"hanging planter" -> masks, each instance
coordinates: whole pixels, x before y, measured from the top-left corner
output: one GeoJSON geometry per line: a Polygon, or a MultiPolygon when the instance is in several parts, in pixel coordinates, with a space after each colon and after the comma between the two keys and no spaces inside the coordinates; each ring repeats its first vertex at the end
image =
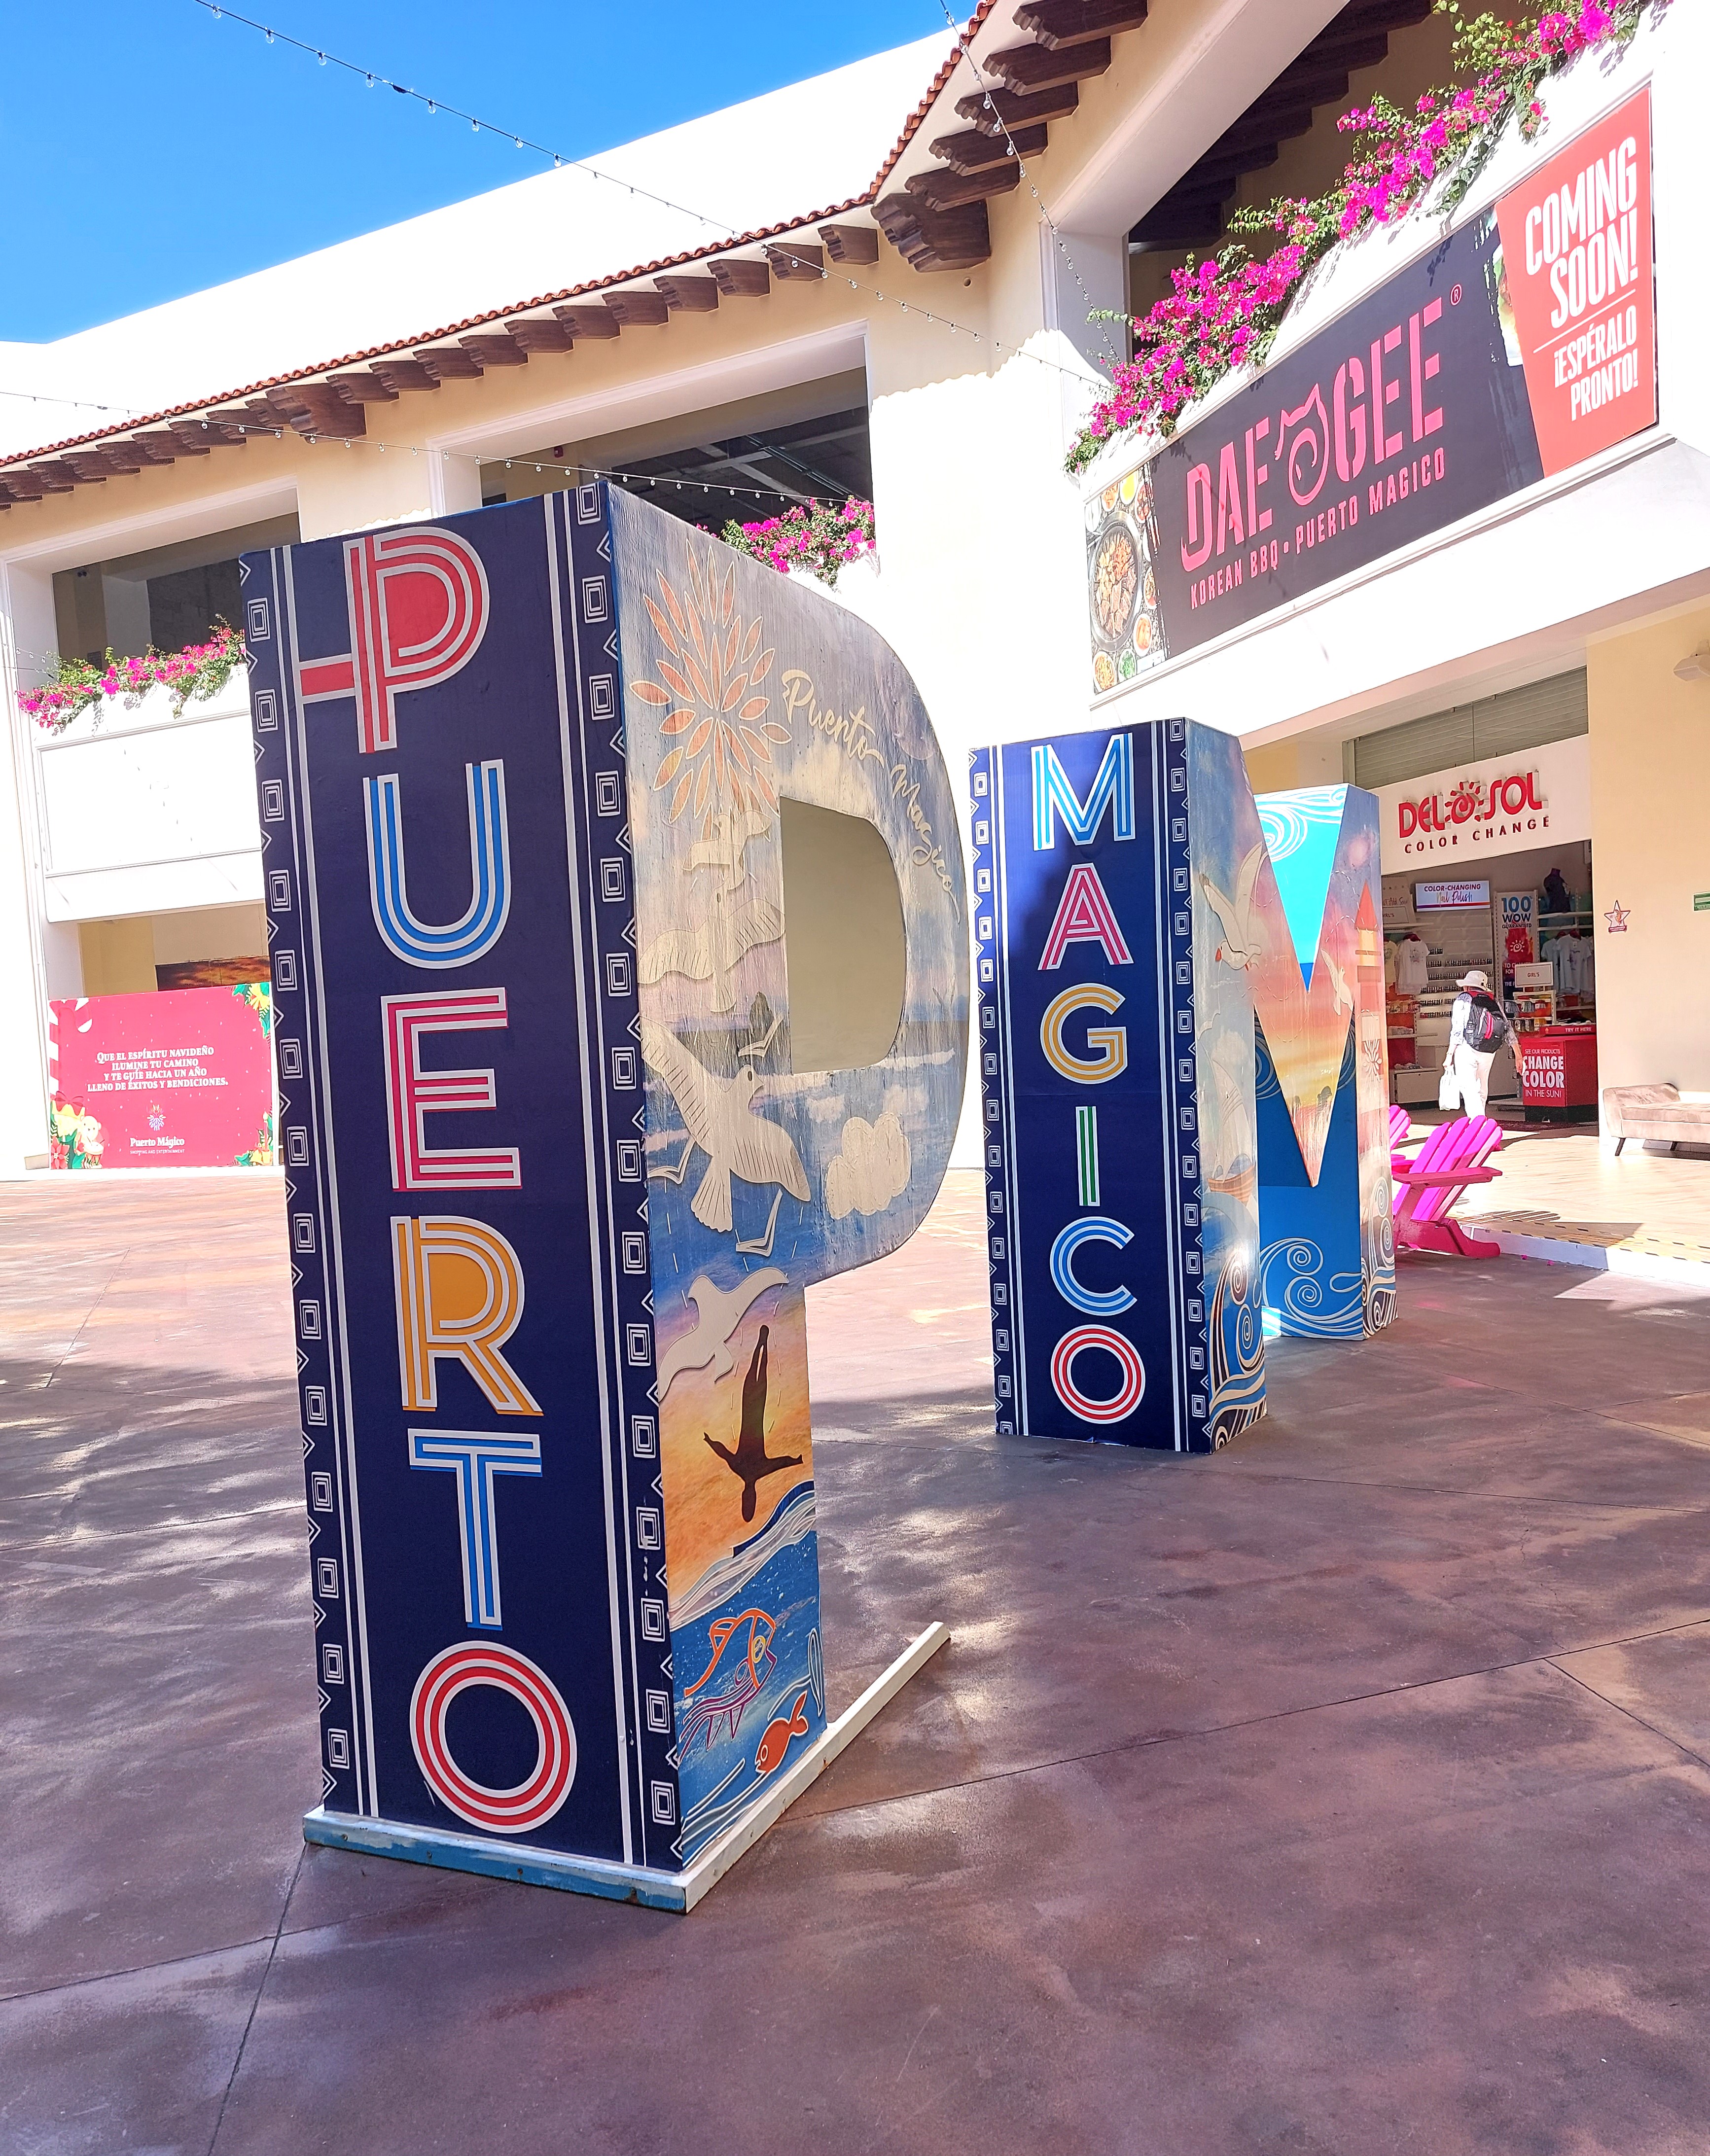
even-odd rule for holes
{"type": "Polygon", "coordinates": [[[61,733],[85,711],[98,711],[108,699],[117,699],[132,709],[155,687],[166,687],[172,696],[173,717],[181,716],[187,702],[213,697],[245,661],[238,634],[222,620],[208,641],[166,654],[151,648],[140,656],[116,658],[110,648],[102,664],[54,655],[47,683],[19,693],[19,706],[44,730],[61,733]]]}
{"type": "Polygon", "coordinates": [[[873,503],[852,497],[840,504],[822,505],[817,500],[793,508],[780,517],[746,524],[731,521],[721,533],[726,542],[783,573],[799,568],[833,588],[842,567],[871,553],[876,545],[873,503]]]}

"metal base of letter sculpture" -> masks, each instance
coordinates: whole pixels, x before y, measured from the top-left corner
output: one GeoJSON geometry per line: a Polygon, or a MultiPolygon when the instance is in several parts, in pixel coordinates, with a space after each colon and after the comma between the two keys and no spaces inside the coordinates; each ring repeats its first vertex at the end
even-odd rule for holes
{"type": "Polygon", "coordinates": [[[972,762],[980,1062],[998,1430],[1200,1452],[1219,1447],[1264,1413],[1265,1280],[1274,1276],[1278,1300],[1312,1301],[1295,1260],[1271,1249],[1266,1193],[1299,1173],[1306,1192],[1297,1219],[1276,1199],[1280,1240],[1295,1250],[1309,1227],[1338,1270],[1353,1272],[1358,1332],[1385,1322],[1393,1302],[1387,1163],[1375,1102],[1384,1095],[1381,977],[1375,931],[1376,830],[1364,855],[1359,795],[1341,788],[1307,953],[1297,955],[1273,852],[1236,741],[1211,728],[1176,720],[977,751],[972,762]],[[1338,1078],[1351,1054],[1348,1112],[1338,1119],[1338,1078]],[[1320,1168],[1332,1138],[1335,1178],[1320,1191],[1320,1168]]]}
{"type": "Polygon", "coordinates": [[[949,783],[918,695],[890,649],[843,609],[619,492],[597,485],[456,518],[246,557],[242,569],[273,974],[321,1716],[321,1800],[305,1825],[312,1840],[685,1908],[947,1636],[932,1627],[841,1722],[827,1727],[804,1289],[899,1246],[924,1217],[946,1167],[963,1088],[968,997],[962,868],[949,783]],[[894,984],[867,983],[869,1061],[832,1070],[805,1066],[845,985],[825,979],[824,920],[841,912],[845,932],[896,944],[894,984]],[[829,906],[783,834],[793,806],[865,834],[868,881],[829,906]]]}

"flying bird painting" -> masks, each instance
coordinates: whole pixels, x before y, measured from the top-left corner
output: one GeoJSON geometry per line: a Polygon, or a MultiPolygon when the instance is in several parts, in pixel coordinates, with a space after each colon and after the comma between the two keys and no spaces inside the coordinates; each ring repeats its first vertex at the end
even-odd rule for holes
{"type": "Polygon", "coordinates": [[[656,1382],[658,1396],[662,1403],[677,1374],[711,1366],[714,1383],[727,1376],[735,1366],[727,1342],[750,1306],[768,1288],[786,1283],[786,1275],[776,1266],[765,1266],[746,1275],[732,1289],[721,1290],[704,1275],[696,1276],[686,1292],[696,1308],[697,1322],[692,1332],[673,1342],[658,1358],[656,1382]]]}
{"type": "Polygon", "coordinates": [[[1257,880],[1266,855],[1262,839],[1243,859],[1238,872],[1235,897],[1225,895],[1202,872],[1198,879],[1219,924],[1222,937],[1214,955],[1240,971],[1250,970],[1266,953],[1266,940],[1263,926],[1253,907],[1257,880]]]}
{"type": "Polygon", "coordinates": [[[732,1178],[760,1186],[778,1185],[803,1202],[811,1197],[806,1174],[795,1144],[786,1130],[757,1113],[753,1098],[763,1082],[748,1060],[732,1079],[722,1079],[711,1071],[667,1029],[644,1019],[641,1029],[643,1055],[648,1065],[669,1089],[690,1134],[691,1142],[675,1171],[653,1171],[680,1183],[696,1147],[709,1155],[708,1166],[691,1203],[691,1212],[706,1226],[721,1234],[732,1229],[732,1178]]]}

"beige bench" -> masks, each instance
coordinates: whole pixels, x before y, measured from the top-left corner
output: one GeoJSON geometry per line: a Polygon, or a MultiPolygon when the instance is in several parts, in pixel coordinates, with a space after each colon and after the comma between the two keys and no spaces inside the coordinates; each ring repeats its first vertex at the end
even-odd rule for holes
{"type": "Polygon", "coordinates": [[[1602,1100],[1605,1135],[1615,1138],[1615,1152],[1619,1154],[1628,1138],[1676,1145],[1684,1143],[1710,1147],[1710,1094],[1682,1092],[1673,1084],[1603,1088],[1602,1100]]]}

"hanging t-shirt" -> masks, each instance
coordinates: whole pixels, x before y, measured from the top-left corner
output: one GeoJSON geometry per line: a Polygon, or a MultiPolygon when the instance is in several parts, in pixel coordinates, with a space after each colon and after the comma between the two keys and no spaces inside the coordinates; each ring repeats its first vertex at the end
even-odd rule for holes
{"type": "Polygon", "coordinates": [[[1576,992],[1574,986],[1576,961],[1574,954],[1576,940],[1565,932],[1552,939],[1546,954],[1552,970],[1555,991],[1559,994],[1576,992]]]}
{"type": "Polygon", "coordinates": [[[1594,957],[1592,943],[1572,930],[1555,937],[1546,952],[1552,968],[1557,993],[1585,995],[1592,993],[1594,957]]]}
{"type": "Polygon", "coordinates": [[[1399,947],[1396,961],[1395,985],[1399,992],[1415,995],[1424,993],[1429,985],[1429,956],[1427,947],[1423,941],[1415,937],[1404,941],[1399,947]]]}

